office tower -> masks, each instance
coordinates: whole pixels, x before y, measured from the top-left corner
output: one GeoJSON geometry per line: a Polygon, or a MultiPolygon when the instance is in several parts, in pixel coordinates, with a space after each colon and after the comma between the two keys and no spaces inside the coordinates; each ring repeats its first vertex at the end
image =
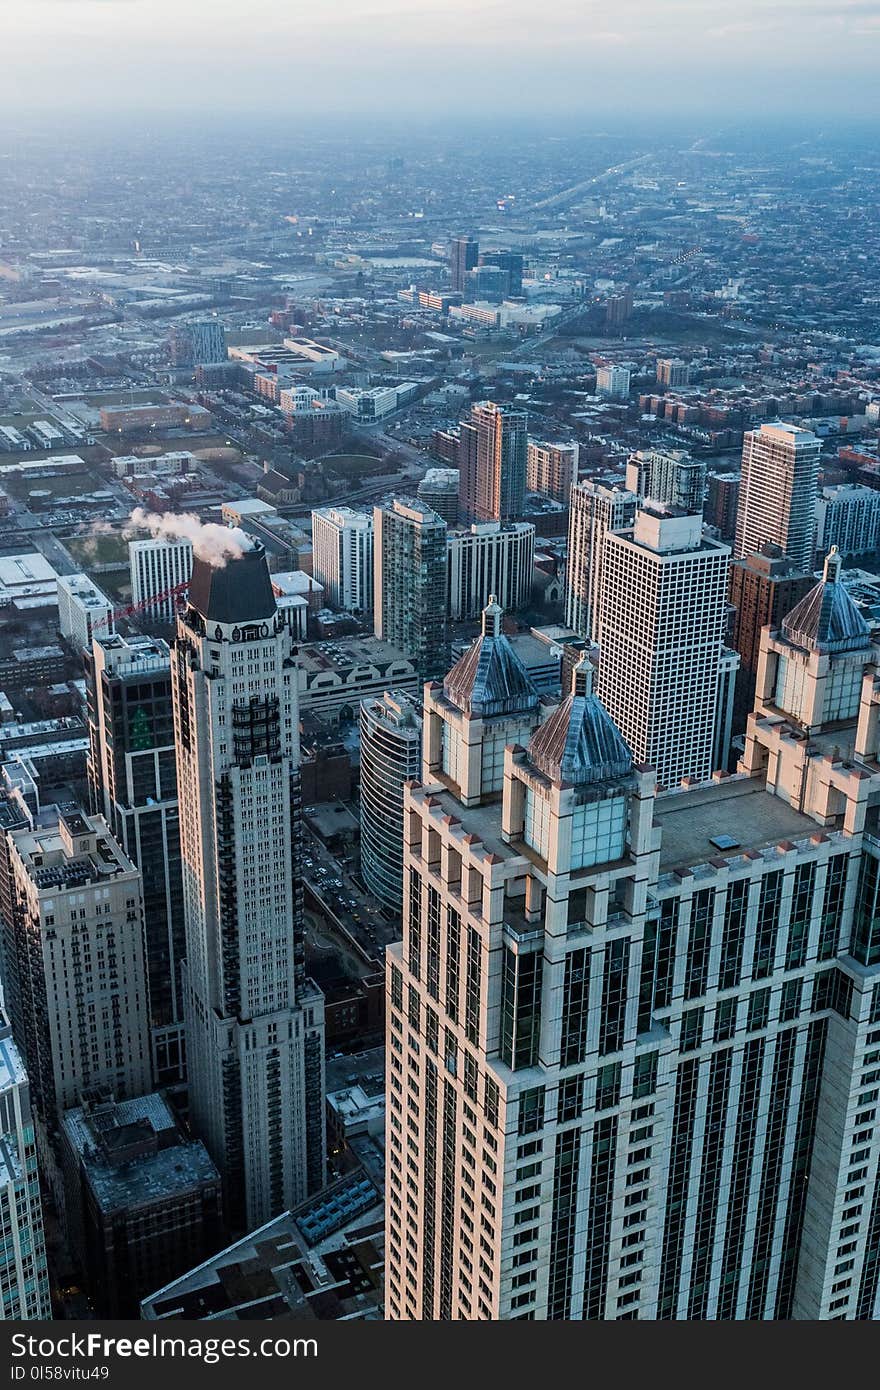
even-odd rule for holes
{"type": "Polygon", "coordinates": [[[631,372],[627,367],[610,365],[597,368],[596,378],[596,391],[598,395],[614,399],[626,400],[629,395],[631,379],[631,372]]]}
{"type": "Polygon", "coordinates": [[[627,460],[626,487],[641,497],[682,509],[689,513],[702,514],[706,485],[706,465],[704,460],[691,457],[685,450],[640,450],[632,453],[627,460]]]}
{"type": "Polygon", "coordinates": [[[122,1098],[145,1094],[151,1087],[148,983],[146,973],[141,875],[113,838],[104,819],[72,809],[62,810],[56,826],[19,828],[8,834],[9,895],[12,916],[10,944],[16,955],[16,987],[8,1002],[13,1032],[23,1050],[35,1110],[50,1132],[56,1128],[65,1109],[78,1103],[84,1090],[101,1086],[122,1098]]]}
{"type": "Polygon", "coordinates": [[[501,304],[508,294],[509,276],[507,271],[498,266],[489,264],[480,264],[468,273],[466,279],[466,296],[471,302],[501,304]]]}
{"type": "Polygon", "coordinates": [[[373,515],[374,545],[374,631],[376,636],[403,651],[415,664],[423,679],[435,679],[442,671],[447,657],[446,600],[447,529],[444,521],[434,512],[413,499],[394,499],[391,503],[375,507],[373,515]]]}
{"type": "Polygon", "coordinates": [[[767,541],[778,544],[801,571],[810,571],[813,565],[818,477],[821,442],[813,433],[791,424],[776,423],[763,425],[745,434],[738,504],[734,555],[740,557],[758,552],[767,541]]]}
{"type": "Polygon", "coordinates": [[[380,696],[361,700],[359,716],[360,744],[360,784],[361,830],[360,853],[361,874],[367,889],[389,908],[399,912],[402,899],[403,830],[403,786],[406,781],[418,778],[421,770],[421,711],[411,696],[402,692],[386,691],[380,696]]]}
{"type": "Polygon", "coordinates": [[[506,276],[506,282],[504,288],[504,297],[518,297],[522,295],[523,266],[523,257],[521,253],[503,250],[489,250],[479,253],[478,263],[480,267],[497,267],[504,271],[506,276]]]}
{"type": "Polygon", "coordinates": [[[747,716],[753,708],[762,630],[767,624],[777,629],[784,615],[793,608],[814,584],[813,576],[799,572],[777,544],[767,543],[760,553],[733,560],[729,567],[728,599],[734,610],[731,633],[731,644],[741,657],[735,698],[734,729],[738,734],[744,731],[747,716]]]}
{"type": "Polygon", "coordinates": [[[373,520],[371,514],[346,507],[316,509],[312,511],[313,575],[325,589],[325,597],[330,606],[351,611],[369,611],[373,602],[373,520]]]}
{"type": "Polygon", "coordinates": [[[227,359],[226,333],[222,324],[217,318],[190,322],[174,326],[169,335],[169,342],[172,364],[179,367],[225,363],[227,359]]]}
{"type": "Polygon", "coordinates": [[[447,538],[447,613],[454,622],[478,617],[493,594],[503,609],[518,609],[527,605],[531,597],[534,561],[535,526],[525,522],[508,523],[488,522],[473,525],[467,530],[449,531],[447,538]]]}
{"type": "Polygon", "coordinates": [[[92,1305],[99,1318],[136,1317],[141,1298],[215,1252],[223,1234],[220,1176],[203,1143],[186,1137],[166,1098],[158,1092],[122,1102],[97,1092],[64,1113],[61,1132],[61,1167],[63,1171],[68,1242],[84,1273],[92,1305]]]}
{"type": "Polygon", "coordinates": [[[479,254],[479,246],[477,241],[469,236],[462,236],[452,240],[450,248],[450,266],[451,286],[452,292],[464,292],[466,286],[468,273],[477,265],[479,254]]]}
{"type": "Polygon", "coordinates": [[[153,1073],[156,1084],[167,1085],[186,1079],[181,967],[185,952],[182,880],[171,683],[171,652],[166,642],[148,637],[97,636],[86,659],[89,748],[88,775],[92,810],[102,815],[125,853],[142,872],[146,958],[149,986],[153,1073]]]}
{"type": "Polygon", "coordinates": [[[457,467],[442,468],[435,467],[429,468],[417,490],[418,501],[435,511],[450,527],[454,527],[458,522],[459,499],[459,471],[457,467]]]}
{"type": "Polygon", "coordinates": [[[486,401],[472,406],[469,420],[462,423],[460,439],[460,515],[464,522],[513,521],[522,517],[525,489],[527,452],[527,417],[525,412],[486,401]]]}
{"type": "Polygon", "coordinates": [[[880,492],[866,486],[850,483],[822,488],[816,502],[817,551],[826,554],[835,546],[844,557],[875,552],[880,546],[880,492]]]}
{"type": "Polygon", "coordinates": [[[189,582],[193,564],[192,543],[186,539],[149,538],[129,542],[129,552],[132,595],[132,604],[142,609],[147,618],[170,625],[174,623],[181,595],[169,592],[189,582]]]}
{"type": "Polygon", "coordinates": [[[597,641],[599,632],[599,611],[604,537],[607,531],[625,529],[633,524],[639,499],[635,493],[586,480],[575,485],[571,490],[568,536],[568,553],[566,577],[566,624],[582,638],[597,641]]]}
{"type": "Polygon", "coordinates": [[[58,576],[57,587],[59,618],[59,631],[77,652],[90,649],[94,631],[102,635],[114,631],[113,604],[85,574],[58,576]]]}
{"type": "Polygon", "coordinates": [[[301,820],[297,677],[290,633],[276,607],[264,548],[256,542],[220,568],[196,557],[185,611],[178,618],[172,678],[186,934],[186,959],[183,986],[191,1119],[223,1176],[225,1216],[233,1229],[258,1226],[320,1186],[324,1178],[323,997],[305,974],[300,855],[301,820]]]}
{"type": "MultiPolygon", "coordinates": [[[[449,692],[427,692],[424,782],[405,789],[404,938],[386,954],[389,1059],[386,1315],[391,1319],[531,1319],[752,1320],[876,1319],[880,1310],[876,1215],[880,1201],[875,1083],[880,1024],[879,652],[843,591],[829,596],[827,583],[811,596],[789,637],[769,643],[764,667],[768,689],[795,693],[795,721],[819,703],[803,689],[820,681],[831,698],[820,743],[795,737],[784,700],[751,721],[743,774],[657,797],[650,771],[637,766],[580,665],[573,693],[532,733],[508,741],[500,791],[468,802],[431,756],[462,716],[449,692]],[[804,682],[789,679],[791,661],[798,661],[804,682]]],[[[463,765],[480,765],[477,748],[463,765]]]]}
{"type": "Polygon", "coordinates": [[[4,1235],[0,1248],[0,1320],[46,1320],[52,1317],[43,1223],[34,1124],[31,1110],[28,1078],[6,1014],[0,1006],[0,1221],[4,1235]]]}
{"type": "Polygon", "coordinates": [[[607,533],[604,539],[600,599],[601,654],[597,693],[639,762],[653,767],[660,789],[676,786],[683,778],[706,779],[711,773],[719,691],[719,669],[725,632],[729,548],[702,535],[702,519],[646,505],[637,512],[631,530],[607,533]]]}
{"type": "Polygon", "coordinates": [[[527,448],[527,469],[526,486],[528,491],[543,494],[568,506],[571,488],[577,480],[579,447],[577,442],[552,443],[529,438],[527,448]]]}
{"type": "Polygon", "coordinates": [[[656,379],[659,384],[667,388],[674,389],[683,387],[688,385],[690,380],[690,370],[688,364],[681,359],[670,358],[668,359],[658,359],[656,369],[656,379]]]}
{"type": "Polygon", "coordinates": [[[707,478],[706,497],[704,508],[704,518],[707,524],[717,530],[720,539],[732,543],[735,537],[740,477],[736,474],[710,473],[707,478]]]}

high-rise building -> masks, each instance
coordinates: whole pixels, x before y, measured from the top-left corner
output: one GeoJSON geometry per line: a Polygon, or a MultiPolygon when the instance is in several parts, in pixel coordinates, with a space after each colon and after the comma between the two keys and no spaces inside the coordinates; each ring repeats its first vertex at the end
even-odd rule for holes
{"type": "Polygon", "coordinates": [[[234,1229],[258,1226],[320,1186],[324,1178],[323,997],[305,974],[302,892],[297,674],[290,631],[277,609],[264,549],[257,542],[220,568],[195,558],[186,611],[179,616],[173,659],[173,692],[187,955],[183,983],[191,1120],[223,1176],[226,1218],[234,1229]]]}
{"type": "MultiPolygon", "coordinates": [[[[404,792],[404,939],[386,950],[388,1059],[386,1316],[392,1319],[528,1319],[753,1320],[876,1319],[880,1310],[876,1215],[880,1201],[875,1056],[880,1039],[880,687],[877,650],[841,586],[832,595],[826,582],[806,599],[790,630],[767,643],[763,673],[770,706],[752,719],[741,774],[656,796],[651,771],[639,768],[580,665],[573,693],[532,730],[507,738],[499,780],[480,796],[480,744],[458,763],[463,773],[443,776],[439,749],[457,741],[465,690],[427,691],[424,780],[404,792]],[[795,735],[816,712],[829,723],[813,740],[795,735]]],[[[512,710],[514,696],[502,681],[498,700],[512,710]]]]}
{"type": "Polygon", "coordinates": [[[153,1074],[157,1084],[168,1085],[185,1079],[185,1055],[181,971],[185,950],[182,877],[171,683],[171,652],[165,641],[142,636],[97,636],[86,661],[90,750],[88,772],[92,809],[104,817],[124,851],[142,872],[153,1074]]]}
{"type": "Polygon", "coordinates": [[[704,508],[704,518],[707,524],[715,528],[721,540],[732,542],[735,540],[740,474],[710,473],[707,478],[706,497],[704,508]]]}
{"type": "Polygon", "coordinates": [[[60,633],[77,651],[90,650],[94,631],[101,635],[114,631],[114,610],[111,602],[85,574],[58,576],[57,589],[60,633]]]}
{"type": "Polygon", "coordinates": [[[658,359],[656,369],[656,379],[659,384],[667,388],[674,389],[683,387],[688,385],[690,380],[690,369],[687,363],[681,359],[670,358],[668,359],[658,359]]]}
{"type": "Polygon", "coordinates": [[[842,555],[849,556],[872,553],[880,547],[880,492],[866,486],[847,483],[821,489],[816,504],[817,550],[825,556],[835,545],[842,555]]]}
{"type": "Polygon", "coordinates": [[[450,248],[450,266],[451,288],[453,292],[464,292],[467,282],[467,275],[477,264],[479,256],[479,243],[471,236],[461,236],[452,240],[450,248]]]}
{"type": "Polygon", "coordinates": [[[447,612],[454,622],[478,617],[493,594],[504,609],[517,609],[529,604],[533,579],[535,531],[534,524],[523,522],[506,523],[488,522],[472,525],[466,530],[449,531],[447,538],[447,612]]]}
{"type": "Polygon", "coordinates": [[[596,385],[596,391],[598,395],[614,399],[626,400],[629,395],[631,380],[631,373],[629,368],[617,365],[610,365],[597,368],[596,385]]]}
{"type": "Polygon", "coordinates": [[[626,487],[641,497],[682,509],[689,513],[702,514],[706,485],[706,465],[704,460],[694,458],[685,450],[640,450],[632,453],[627,460],[626,487]]]}
{"type": "Polygon", "coordinates": [[[371,514],[346,507],[313,509],[312,520],[313,571],[316,580],[324,586],[325,598],[331,606],[351,611],[370,611],[373,604],[373,520],[371,514]]]}
{"type": "Polygon", "coordinates": [[[491,249],[479,253],[479,266],[491,266],[498,267],[506,273],[506,282],[504,286],[504,297],[518,297],[522,295],[523,266],[523,257],[521,253],[504,250],[491,249]]]}
{"type": "Polygon", "coordinates": [[[604,537],[607,531],[625,529],[633,524],[639,499],[637,495],[620,487],[611,487],[587,479],[575,485],[571,490],[568,536],[568,553],[566,577],[566,624],[584,639],[598,640],[599,624],[599,607],[604,537]]]}
{"type": "Polygon", "coordinates": [[[446,604],[447,524],[432,510],[413,499],[394,499],[390,504],[375,506],[373,516],[374,544],[374,630],[376,636],[398,648],[415,663],[423,679],[432,679],[441,674],[447,659],[446,604]]]}
{"type": "Polygon", "coordinates": [[[208,365],[227,362],[227,346],[225,329],[217,318],[184,323],[174,327],[169,336],[172,363],[176,366],[208,365]]]}
{"type": "Polygon", "coordinates": [[[529,438],[527,450],[527,473],[526,484],[528,491],[542,494],[568,505],[571,489],[577,479],[579,447],[577,442],[552,443],[529,438]]]}
{"type": "Polygon", "coordinates": [[[361,701],[359,717],[360,741],[361,872],[366,888],[387,906],[399,912],[402,899],[403,847],[403,787],[405,782],[419,777],[421,769],[421,710],[408,693],[388,691],[381,696],[361,701]]]}
{"type": "Polygon", "coordinates": [[[525,412],[486,401],[472,405],[470,419],[462,423],[460,438],[460,515],[465,522],[512,521],[522,517],[525,491],[527,463],[527,416],[525,412]]]}
{"type": "Polygon", "coordinates": [[[811,571],[813,564],[816,521],[816,508],[821,441],[811,432],[792,424],[773,423],[745,433],[734,551],[736,557],[758,553],[766,542],[777,543],[801,571],[811,571]]]}
{"type": "Polygon", "coordinates": [[[733,560],[729,567],[728,600],[734,610],[730,642],[740,656],[734,711],[734,732],[744,732],[747,716],[753,708],[762,630],[766,626],[778,627],[784,617],[814,585],[813,576],[799,572],[777,544],[767,543],[760,553],[733,560]]]}
{"type": "Polygon", "coordinates": [[[433,510],[452,528],[457,524],[459,508],[459,471],[457,467],[442,468],[434,467],[428,469],[417,490],[418,501],[433,510]]]}
{"type": "Polygon", "coordinates": [[[607,533],[604,539],[600,599],[601,654],[597,687],[601,700],[638,760],[654,768],[660,788],[676,786],[685,778],[704,779],[711,775],[720,689],[720,664],[725,633],[729,547],[703,536],[701,519],[646,504],[637,513],[631,530],[607,533]]]}
{"type": "Polygon", "coordinates": [[[187,583],[193,567],[193,551],[191,542],[186,539],[167,539],[156,537],[130,541],[129,550],[132,596],[132,604],[143,608],[144,615],[154,621],[170,625],[174,623],[180,598],[169,591],[187,583]]]}
{"type": "Polygon", "coordinates": [[[78,1103],[82,1092],[98,1086],[123,1098],[141,1095],[151,1089],[151,1057],[141,875],[113,838],[104,819],[72,809],[62,810],[56,827],[28,826],[8,833],[8,867],[12,922],[9,943],[15,954],[15,986],[7,999],[14,1035],[24,1053],[35,1111],[50,1131],[56,1128],[65,1109],[78,1103]]]}
{"type": "Polygon", "coordinates": [[[52,1317],[42,1213],[34,1124],[31,1110],[28,1078],[7,1017],[0,1006],[0,1220],[4,1237],[0,1246],[0,1320],[46,1320],[52,1317]]]}

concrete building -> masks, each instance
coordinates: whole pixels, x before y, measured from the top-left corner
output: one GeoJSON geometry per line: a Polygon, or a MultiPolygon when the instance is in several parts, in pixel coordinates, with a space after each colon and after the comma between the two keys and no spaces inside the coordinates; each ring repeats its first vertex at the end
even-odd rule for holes
{"type": "Polygon", "coordinates": [[[805,595],[813,585],[813,575],[801,573],[778,546],[768,542],[759,554],[733,560],[729,566],[728,598],[733,610],[731,644],[741,657],[735,700],[734,727],[736,734],[744,731],[747,717],[753,708],[762,630],[766,626],[778,627],[784,617],[805,595]]]}
{"type": "Polygon", "coordinates": [[[452,240],[450,248],[450,269],[451,291],[456,292],[464,292],[467,285],[467,275],[477,264],[479,256],[479,243],[471,236],[462,236],[452,240]]]}
{"type": "Polygon", "coordinates": [[[159,1284],[184,1272],[216,1249],[223,1232],[220,1176],[202,1142],[186,1138],[166,1099],[159,1092],[118,1103],[110,1096],[94,1095],[65,1112],[62,1123],[62,1160],[68,1240],[83,1270],[92,1304],[100,1318],[136,1317],[141,1299],[159,1284]]]}
{"type": "Polygon", "coordinates": [[[166,642],[142,636],[96,638],[86,660],[89,749],[88,776],[92,809],[104,817],[121,847],[142,873],[153,1076],[157,1084],[169,1085],[186,1079],[181,971],[185,950],[182,877],[171,683],[171,652],[166,642]]]}
{"type": "Polygon", "coordinates": [[[845,556],[871,553],[880,549],[880,492],[872,488],[855,484],[842,484],[822,488],[816,502],[816,544],[818,552],[825,556],[834,546],[845,556]]]}
{"type": "Polygon", "coordinates": [[[59,621],[59,632],[77,651],[90,650],[93,634],[105,635],[114,631],[114,611],[112,603],[85,574],[58,576],[57,586],[59,621]]]}
{"type": "Polygon", "coordinates": [[[566,575],[566,625],[584,639],[598,641],[599,623],[599,608],[604,538],[607,532],[630,527],[634,520],[639,499],[637,495],[620,487],[613,487],[587,480],[577,484],[571,491],[568,537],[568,555],[566,575]]]}
{"type": "MultiPolygon", "coordinates": [[[[532,730],[507,738],[500,783],[482,791],[470,758],[461,777],[442,774],[440,748],[466,714],[448,681],[442,697],[426,692],[425,773],[405,794],[404,937],[386,952],[388,1057],[387,1318],[404,1319],[872,1320],[880,1310],[876,1240],[880,1177],[875,1065],[880,1037],[880,746],[880,653],[832,574],[766,644],[741,773],[657,796],[651,771],[638,765],[579,667],[574,692],[545,719],[519,705],[532,730]]],[[[511,691],[497,690],[513,717],[511,691]]]]}
{"type": "Polygon", "coordinates": [[[277,609],[263,547],[256,543],[220,568],[195,559],[187,608],[179,617],[172,679],[187,954],[183,986],[192,1130],[204,1141],[223,1177],[225,1217],[233,1229],[251,1228],[281,1212],[324,1183],[323,997],[305,974],[302,904],[298,689],[292,638],[277,609]]]}
{"type": "Polygon", "coordinates": [[[467,530],[450,531],[447,536],[447,613],[454,622],[478,617],[493,594],[504,609],[517,610],[530,601],[534,564],[535,528],[530,522],[472,524],[467,530]]]}
{"type": "Polygon", "coordinates": [[[739,491],[734,556],[739,557],[759,552],[768,541],[777,544],[803,573],[812,569],[815,543],[817,489],[821,441],[811,432],[792,424],[774,423],[746,433],[744,438],[742,471],[739,491]]]}
{"type": "Polygon", "coordinates": [[[142,606],[145,615],[152,620],[170,625],[174,623],[181,596],[168,592],[188,582],[192,571],[193,553],[191,541],[184,539],[168,540],[157,537],[129,542],[129,555],[133,606],[142,606]]]}
{"type": "Polygon", "coordinates": [[[674,787],[685,778],[706,779],[712,772],[719,693],[719,671],[725,632],[729,547],[703,537],[701,519],[646,505],[637,512],[632,530],[607,533],[604,539],[600,599],[600,663],[597,689],[600,698],[638,761],[653,767],[660,788],[674,787]]]}
{"type": "Polygon", "coordinates": [[[433,510],[451,527],[455,527],[458,521],[460,476],[458,468],[429,468],[417,489],[417,495],[420,502],[433,510]]]}
{"type": "Polygon", "coordinates": [[[370,514],[345,507],[329,507],[312,510],[313,574],[323,587],[326,600],[330,606],[351,611],[371,611],[373,604],[373,519],[370,514]]]}
{"type": "Polygon", "coordinates": [[[202,319],[176,325],[169,336],[172,361],[175,366],[191,366],[227,362],[226,332],[219,319],[202,319]]]}
{"type": "Polygon", "coordinates": [[[51,1320],[51,1306],[33,1118],[31,1110],[28,1077],[7,1017],[0,1007],[0,1222],[4,1236],[0,1248],[0,1320],[51,1320]]]}
{"type": "Polygon", "coordinates": [[[568,505],[571,489],[577,479],[579,448],[577,442],[561,443],[552,443],[529,438],[527,449],[527,467],[526,486],[528,491],[540,493],[568,505]]]}
{"type": "Polygon", "coordinates": [[[706,460],[694,458],[682,450],[638,450],[629,456],[626,472],[626,487],[641,497],[679,508],[693,514],[702,514],[706,488],[706,460]]]}
{"type": "Polygon", "coordinates": [[[447,655],[446,614],[447,525],[435,512],[412,499],[394,499],[390,504],[375,506],[373,514],[374,554],[374,629],[376,637],[398,648],[413,661],[424,679],[435,677],[442,671],[447,655]]]}
{"type": "Polygon", "coordinates": [[[399,911],[402,900],[403,844],[403,788],[406,781],[418,778],[421,768],[421,710],[408,693],[386,690],[382,696],[362,700],[359,714],[360,748],[361,874],[367,889],[389,908],[399,911]]]}
{"type": "Polygon", "coordinates": [[[610,365],[597,368],[596,391],[598,395],[614,399],[626,400],[629,396],[631,380],[631,373],[628,367],[610,365]]]}
{"type": "Polygon", "coordinates": [[[514,521],[522,517],[526,482],[527,460],[527,415],[523,411],[485,401],[472,405],[469,419],[461,423],[459,452],[460,468],[459,510],[463,522],[514,521]]]}
{"type": "Polygon", "coordinates": [[[368,697],[380,698],[385,690],[417,694],[420,688],[420,678],[415,661],[398,647],[374,637],[351,636],[302,645],[298,654],[299,704],[301,714],[317,714],[324,720],[350,724],[356,721],[361,700],[368,697]]]}
{"type": "Polygon", "coordinates": [[[83,1091],[99,1086],[125,1098],[144,1094],[151,1088],[151,1056],[141,874],[123,852],[101,816],[87,816],[74,808],[63,810],[55,827],[26,826],[9,833],[6,860],[11,927],[4,958],[13,965],[4,983],[13,1032],[24,1053],[35,1110],[50,1132],[56,1128],[64,1110],[79,1103],[83,1091]]]}

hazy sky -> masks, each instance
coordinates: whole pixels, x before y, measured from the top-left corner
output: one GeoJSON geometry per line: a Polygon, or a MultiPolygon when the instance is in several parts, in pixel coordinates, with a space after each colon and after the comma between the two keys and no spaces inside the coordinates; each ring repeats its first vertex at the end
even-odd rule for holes
{"type": "Polygon", "coordinates": [[[612,110],[669,114],[679,110],[730,115],[781,111],[864,116],[880,109],[880,0],[556,0],[174,0],[0,0],[0,46],[4,52],[0,106],[24,112],[76,107],[113,111],[163,109],[299,111],[440,112],[455,103],[460,112],[588,113],[597,117],[612,110]]]}

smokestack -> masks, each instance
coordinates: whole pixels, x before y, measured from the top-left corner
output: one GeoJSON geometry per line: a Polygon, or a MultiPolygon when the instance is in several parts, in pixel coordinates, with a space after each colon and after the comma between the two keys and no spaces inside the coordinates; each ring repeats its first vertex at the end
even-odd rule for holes
{"type": "Polygon", "coordinates": [[[223,569],[230,559],[237,559],[254,549],[255,540],[238,527],[231,528],[215,523],[203,523],[194,513],[160,514],[137,508],[132,512],[125,534],[129,537],[133,532],[148,530],[155,539],[188,540],[192,543],[194,558],[205,562],[214,569],[223,569]]]}

